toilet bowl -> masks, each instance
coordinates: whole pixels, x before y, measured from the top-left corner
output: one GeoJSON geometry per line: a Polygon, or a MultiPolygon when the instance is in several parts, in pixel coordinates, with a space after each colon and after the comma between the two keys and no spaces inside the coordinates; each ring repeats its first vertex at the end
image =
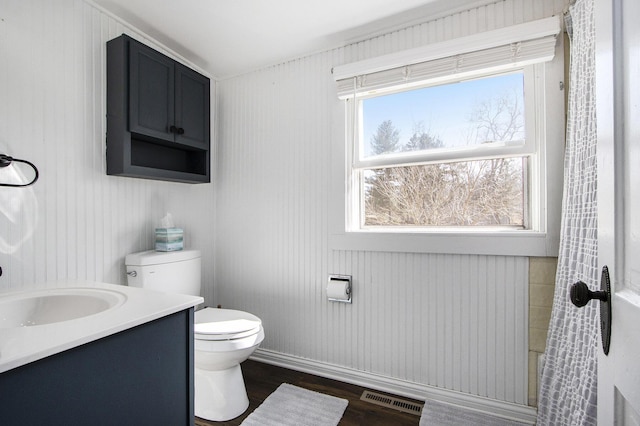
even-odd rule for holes
{"type": "Polygon", "coordinates": [[[225,309],[206,308],[195,312],[194,336],[195,356],[195,416],[209,420],[223,421],[232,419],[242,414],[248,407],[249,403],[241,370],[240,363],[248,358],[264,339],[264,331],[259,318],[247,312],[225,309]]]}
{"type": "MultiPolygon", "coordinates": [[[[224,421],[240,416],[248,407],[249,403],[241,370],[240,363],[248,358],[257,348],[264,339],[264,332],[261,321],[258,317],[246,312],[228,309],[206,308],[194,312],[195,390],[194,408],[196,416],[207,420],[224,421]]],[[[200,252],[196,250],[187,250],[172,252],[159,252],[152,250],[127,255],[125,261],[129,286],[148,288],[173,293],[199,295],[201,283],[201,265],[200,252]]]]}

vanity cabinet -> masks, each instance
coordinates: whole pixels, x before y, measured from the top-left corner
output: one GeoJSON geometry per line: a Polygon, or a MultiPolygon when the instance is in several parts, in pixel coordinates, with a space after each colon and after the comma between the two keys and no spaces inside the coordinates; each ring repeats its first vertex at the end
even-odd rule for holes
{"type": "Polygon", "coordinates": [[[194,425],[194,377],[193,307],[27,364],[0,374],[0,424],[6,425],[194,425]]]}
{"type": "Polygon", "coordinates": [[[210,181],[210,79],[151,48],[123,34],[107,43],[107,174],[114,175],[197,183],[210,181]]]}

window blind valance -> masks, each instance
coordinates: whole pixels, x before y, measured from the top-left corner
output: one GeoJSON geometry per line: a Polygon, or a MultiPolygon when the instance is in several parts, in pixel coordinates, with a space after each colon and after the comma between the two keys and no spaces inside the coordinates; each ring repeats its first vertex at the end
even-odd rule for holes
{"type": "Polygon", "coordinates": [[[554,57],[557,36],[562,28],[559,16],[544,19],[420,47],[335,67],[332,72],[337,83],[338,98],[343,99],[380,91],[390,91],[401,88],[421,85],[425,85],[488,73],[494,73],[550,60],[554,57]]]}

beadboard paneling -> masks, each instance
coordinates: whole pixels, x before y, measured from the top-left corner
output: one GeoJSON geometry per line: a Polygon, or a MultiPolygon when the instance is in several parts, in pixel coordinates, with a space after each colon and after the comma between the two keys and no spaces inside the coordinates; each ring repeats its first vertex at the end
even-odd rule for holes
{"type": "Polygon", "coordinates": [[[0,188],[0,266],[4,267],[0,288],[20,288],[27,283],[69,278],[84,278],[123,284],[125,254],[151,248],[156,221],[169,210],[185,229],[187,246],[203,250],[203,280],[206,302],[252,311],[263,319],[266,332],[265,349],[408,381],[521,404],[527,403],[527,259],[518,257],[394,253],[332,250],[327,246],[332,200],[330,170],[335,161],[343,161],[330,150],[335,116],[343,113],[329,69],[335,65],[557,14],[566,6],[563,0],[518,0],[498,1],[324,53],[320,53],[221,82],[217,99],[218,153],[214,161],[214,184],[192,185],[106,176],[104,163],[105,135],[105,42],[124,32],[144,41],[142,34],[82,0],[0,1],[0,152],[35,162],[41,170],[41,181],[27,190],[0,188]],[[323,294],[328,273],[342,273],[354,276],[354,304],[329,303],[323,294]]]}
{"type": "MultiPolygon", "coordinates": [[[[153,45],[136,31],[90,4],[80,0],[38,0],[22,1],[0,0],[0,152],[34,162],[40,170],[40,180],[28,189],[0,187],[0,265],[5,273],[0,278],[0,289],[18,289],[30,283],[62,279],[87,279],[115,283],[125,283],[124,256],[129,253],[153,248],[154,229],[165,212],[172,212],[177,225],[185,228],[186,246],[202,250],[205,259],[211,259],[213,252],[214,199],[213,184],[194,185],[107,176],[105,161],[105,73],[106,41],[125,33],[153,45]]],[[[213,289],[213,264],[204,261],[203,279],[207,289],[213,289]]]]}
{"type": "Polygon", "coordinates": [[[342,137],[343,130],[333,128],[344,107],[337,97],[331,70],[333,66],[545,17],[560,13],[566,2],[555,0],[535,1],[511,0],[494,2],[407,28],[219,82],[219,153],[216,166],[217,224],[215,301],[225,306],[249,311],[263,318],[266,334],[263,349],[407,381],[523,405],[527,405],[528,309],[528,258],[516,257],[397,253],[333,250],[328,247],[329,224],[335,202],[330,172],[336,162],[345,162],[342,153],[331,152],[332,138],[342,137]],[[354,282],[353,305],[328,302],[323,292],[330,273],[352,274],[354,282]]]}

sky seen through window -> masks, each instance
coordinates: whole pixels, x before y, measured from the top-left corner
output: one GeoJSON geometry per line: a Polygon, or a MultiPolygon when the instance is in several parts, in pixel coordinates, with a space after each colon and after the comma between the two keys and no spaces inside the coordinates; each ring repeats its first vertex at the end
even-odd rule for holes
{"type": "Polygon", "coordinates": [[[445,147],[460,147],[476,141],[469,141],[469,130],[476,125],[472,121],[473,109],[480,103],[506,96],[515,97],[521,112],[524,112],[524,85],[522,72],[503,75],[405,91],[386,95],[363,99],[362,103],[363,119],[363,127],[362,132],[365,158],[372,155],[371,141],[383,121],[390,120],[399,132],[399,146],[405,145],[416,131],[423,131],[442,141],[445,147]]]}

